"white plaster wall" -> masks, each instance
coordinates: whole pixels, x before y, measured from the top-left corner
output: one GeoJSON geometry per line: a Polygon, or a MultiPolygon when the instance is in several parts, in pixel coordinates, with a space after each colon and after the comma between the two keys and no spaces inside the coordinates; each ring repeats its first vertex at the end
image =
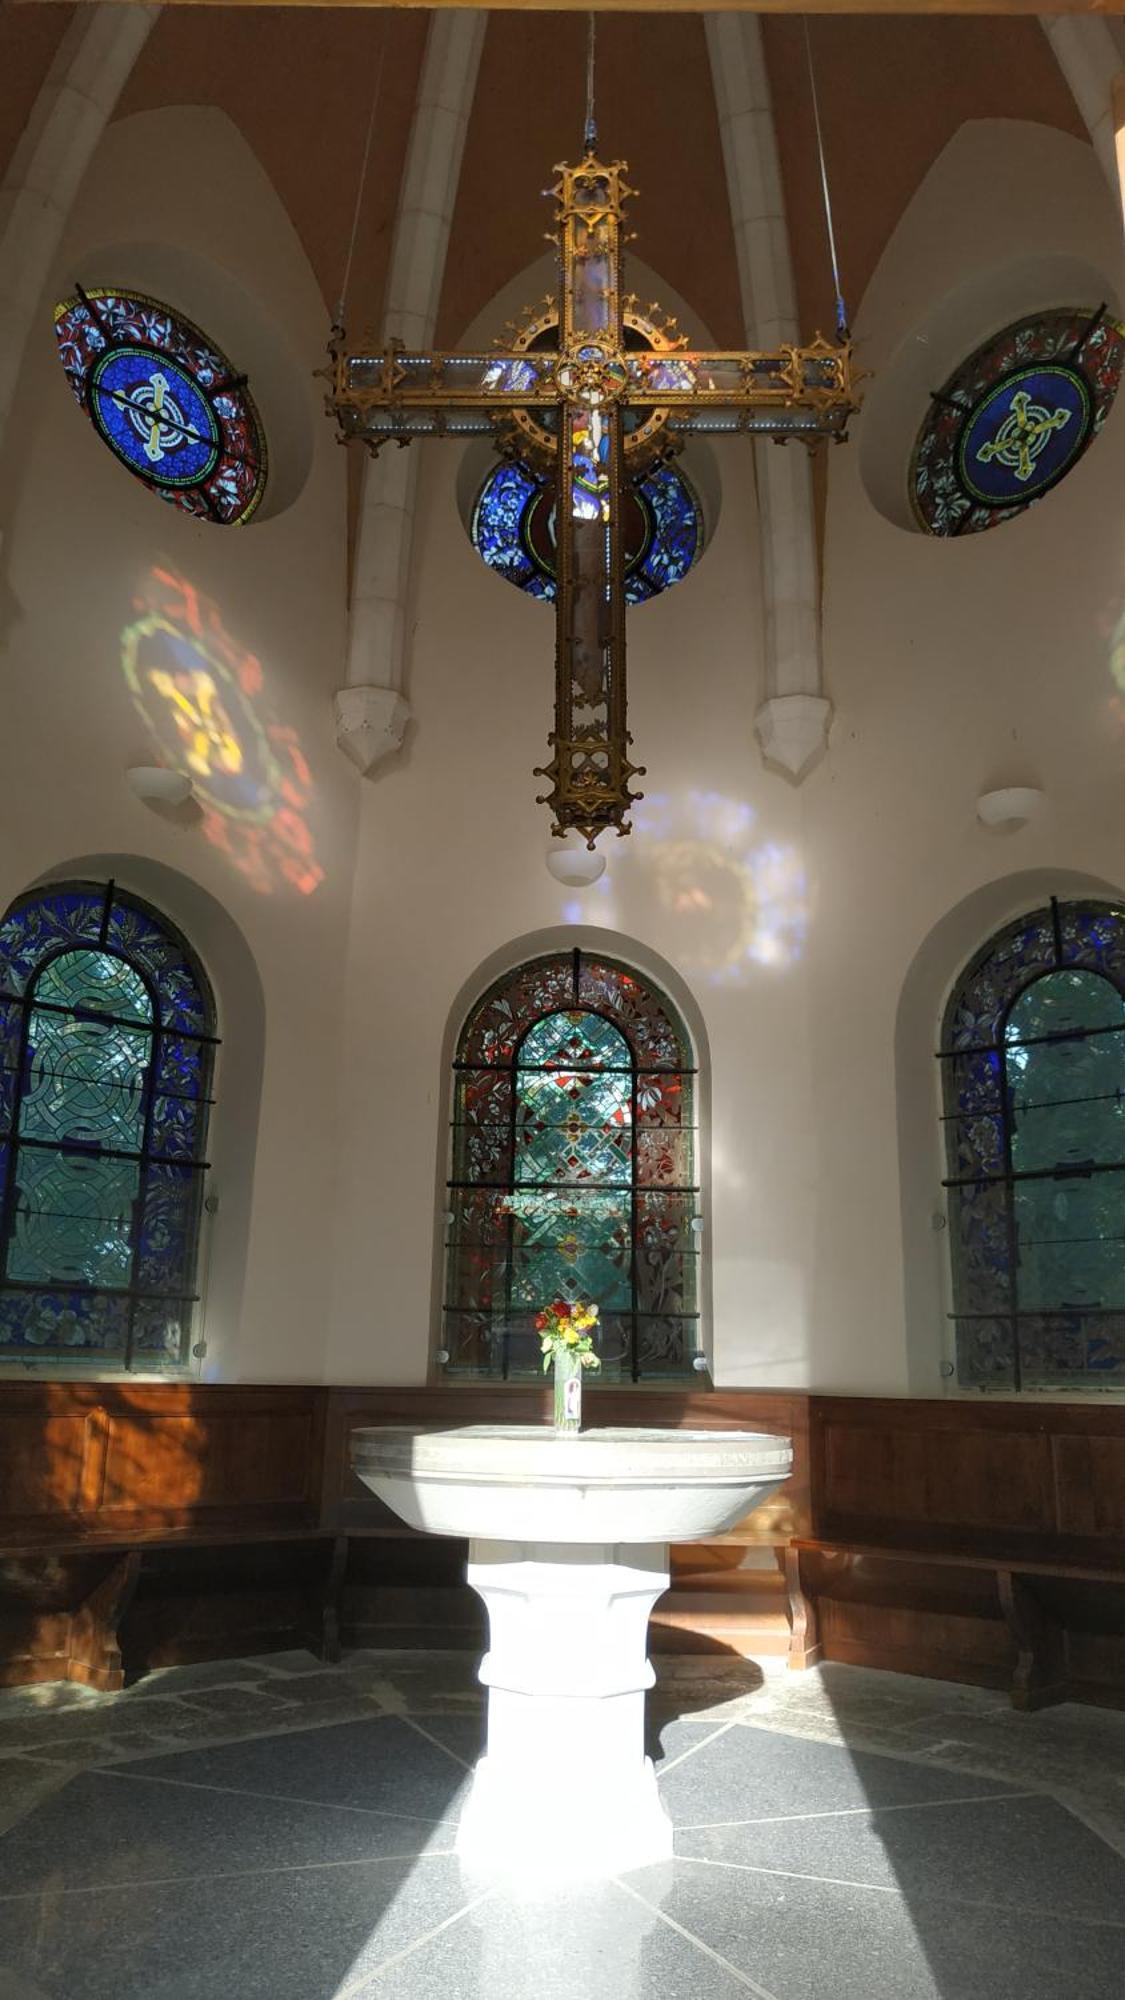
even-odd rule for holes
{"type": "MultiPolygon", "coordinates": [[[[608,875],[580,898],[547,875],[548,819],[531,769],[545,758],[553,695],[553,614],[489,573],[470,547],[457,508],[458,447],[432,447],[422,458],[416,526],[410,695],[416,721],[400,759],[363,791],[350,962],[341,1133],[351,1167],[342,1188],[331,1364],[334,1379],[423,1380],[435,1327],[447,1138],[443,1051],[456,998],[496,954],[533,935],[596,947],[600,937],[657,972],[667,963],[692,995],[712,1059],[708,1219],[716,1350],[721,1380],[768,1382],[805,1379],[807,1310],[804,1248],[810,1137],[800,953],[806,917],[802,794],[759,768],[752,721],[762,695],[761,614],[752,453],[737,439],[716,448],[723,504],[706,558],[679,588],[629,614],[629,712],[646,794],[631,839],[607,844],[608,875]]],[[[465,341],[496,328],[521,297],[541,296],[550,271],[525,273],[465,341]]],[[[640,273],[643,296],[678,302],[652,273],[640,273]]]]}
{"type": "Polygon", "coordinates": [[[330,698],[342,661],[345,533],[343,465],[310,375],[321,362],[327,319],[305,256],[268,180],[234,126],[217,111],[173,110],[112,124],[94,156],[41,305],[40,328],[25,359],[3,479],[4,559],[0,590],[4,730],[0,731],[0,902],[80,856],[112,857],[120,880],[163,905],[193,939],[215,977],[227,1040],[220,1058],[210,1152],[221,1205],[214,1226],[205,1374],[236,1379],[316,1379],[322,1374],[334,1177],[339,1163],[333,1128],[342,952],[352,873],[357,787],[331,741],[330,698]],[[198,829],[159,819],[125,789],[125,766],[155,759],[122,674],[120,637],[146,573],[161,563],[178,571],[219,608],[227,632],[262,664],[261,710],[298,733],[314,791],[306,813],[325,880],[307,897],[278,881],[263,894],[198,829]],[[113,462],[74,403],[56,356],[50,309],[74,283],[143,283],[154,248],[179,293],[170,298],[254,373],[261,363],[263,410],[286,465],[292,505],[243,529],[220,529],[160,504],[113,462]],[[261,1104],[249,1084],[261,1055],[248,1038],[254,967],[265,1000],[261,1104]],[[280,328],[272,351],[246,355],[247,328],[280,328]],[[228,925],[240,935],[250,959],[226,947],[228,925]]]}
{"type": "MultiPolygon", "coordinates": [[[[490,576],[474,558],[454,510],[455,466],[431,451],[422,470],[415,558],[412,697],[418,724],[402,759],[364,794],[351,950],[342,1129],[351,1166],[341,1203],[331,1374],[421,1380],[434,1327],[445,1149],[442,1050],[455,995],[509,940],[558,931],[591,945],[603,926],[643,964],[674,966],[696,1001],[711,1052],[709,1345],[717,1383],[941,1395],[947,1339],[929,1215],[941,1202],[934,1043],[940,994],[905,1086],[924,1098],[905,1186],[901,1183],[895,1064],[900,995],[924,939],[977,888],[1014,873],[1027,879],[992,899],[1009,914],[1046,880],[1121,883],[1125,716],[1109,672],[1110,637],[1125,602],[1119,518],[1125,415],[1120,408],[1073,478],[1021,521],[954,545],[891,526],[868,500],[855,445],[832,453],[826,548],[826,667],[837,716],[828,757],[799,790],[761,769],[750,736],[761,676],[752,466],[736,440],[719,452],[724,504],[712,548],[687,584],[630,617],[630,705],[648,795],[632,840],[610,847],[607,882],[580,900],[556,888],[542,866],[547,832],[529,769],[542,755],[551,702],[551,615],[490,576]],[[1052,801],[1044,821],[1012,839],[987,833],[974,818],[980,790],[1020,779],[1044,784],[1052,801]],[[922,1304],[908,1313],[903,1208],[922,1304]]],[[[998,122],[964,129],[917,196],[878,269],[857,321],[863,364],[877,369],[966,275],[1035,254],[1103,270],[1111,297],[1121,296],[1120,248],[1109,197],[1089,149],[1059,135],[998,122]]],[[[945,937],[947,986],[964,943],[955,925],[945,937]]]]}
{"type": "MultiPolygon", "coordinates": [[[[752,733],[763,682],[753,454],[737,439],[715,448],[723,499],[710,549],[690,580],[629,618],[630,705],[637,757],[649,767],[634,836],[611,846],[605,883],[578,898],[546,874],[547,815],[534,801],[552,710],[553,616],[483,568],[458,515],[458,446],[421,450],[407,678],[415,720],[401,756],[363,783],[333,748],[329,697],[342,663],[344,522],[341,460],[310,384],[309,464],[287,509],[243,531],[219,531],[162,508],[115,467],[74,408],[54,354],[45,299],[44,337],[27,357],[1,503],[6,531],[0,601],[5,727],[0,738],[0,898],[80,856],[103,857],[193,934],[218,981],[227,1027],[214,1132],[218,1215],[206,1372],[227,1379],[424,1380],[434,1339],[446,1150],[444,1058],[458,1001],[534,940],[605,943],[669,979],[706,1048],[711,1072],[703,1152],[710,1267],[708,1342],[718,1383],[941,1394],[945,1328],[930,1214],[940,1199],[936,1080],[928,1052],[944,991],[977,936],[1057,883],[1125,885],[1125,697],[1109,671],[1125,586],[1120,526],[1125,407],[1068,482],[1016,524],[954,544],[895,527],[868,499],[857,443],[831,454],[825,566],[825,675],[837,715],[827,759],[799,789],[761,768],[752,733]],[[195,832],[158,820],[127,794],[120,774],[146,748],[121,674],[119,638],[140,575],[168,557],[220,606],[229,631],[261,658],[274,708],[299,731],[316,786],[309,814],[325,879],[314,895],[260,894],[195,832]],[[1049,813],[1017,837],[989,835],[973,816],[980,789],[1025,780],[1047,788],[1049,813]],[[252,1009],[244,952],[254,963],[266,1028],[259,1117],[253,1147],[252,1009]]],[[[863,365],[880,370],[965,278],[1039,254],[1104,271],[1110,296],[1125,296],[1113,207],[1090,150],[1060,135],[999,123],[964,128],[923,186],[891,242],[857,318],[863,365]]],[[[212,113],[162,115],[206,122],[205,142],[162,156],[143,117],[111,128],[89,174],[51,290],[114,275],[89,267],[97,245],[161,243],[237,286],[286,327],[299,384],[320,359],[325,317],[305,260],[265,179],[235,131],[212,113]]],[[[538,270],[510,287],[481,333],[546,282],[538,270]]]]}
{"type": "MultiPolygon", "coordinates": [[[[1125,886],[1125,702],[1110,672],[1113,635],[1125,606],[1120,494],[1125,466],[1125,409],[1119,402],[1095,445],[1064,485],[1018,519],[988,533],[945,542],[892,525],[870,504],[854,448],[832,455],[825,569],[826,671],[838,715],[829,759],[804,788],[816,915],[806,960],[811,1030],[808,1057],[815,1097],[815,1226],[808,1250],[818,1387],[887,1393],[942,1393],[944,1244],[935,1251],[930,1215],[943,1209],[936,1067],[924,1055],[901,1067],[912,1151],[901,1159],[896,1121],[895,1022],[904,985],[931,932],[939,935],[926,960],[927,1020],[914,1011],[915,1041],[936,1037],[942,999],[961,964],[997,923],[1076,883],[1125,886]],[[1015,835],[987,831],[974,817],[978,793],[1018,781],[1043,786],[1050,802],[1042,818],[1015,835]],[[965,903],[965,919],[942,928],[946,914],[965,903]]],[[[1063,135],[1003,121],[964,126],[907,210],[871,282],[855,327],[862,365],[880,371],[954,288],[1029,257],[1078,259],[1104,274],[1108,296],[1122,296],[1120,225],[1092,150],[1063,135]]],[[[990,330],[973,327],[965,351],[990,330]]]]}

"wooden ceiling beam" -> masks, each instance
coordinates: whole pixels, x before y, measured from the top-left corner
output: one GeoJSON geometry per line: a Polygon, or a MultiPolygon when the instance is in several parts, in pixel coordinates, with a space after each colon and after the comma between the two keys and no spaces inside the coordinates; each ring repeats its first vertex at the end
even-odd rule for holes
{"type": "MultiPolygon", "coordinates": [[[[1125,15],[1125,0],[1051,0],[755,0],[748,7],[743,0],[616,0],[596,11],[604,13],[638,12],[649,13],[751,12],[772,15],[821,15],[1028,16],[1090,14],[1106,16],[1125,15]]],[[[238,7],[320,6],[326,9],[376,6],[380,0],[166,0],[166,5],[238,7]]],[[[588,12],[587,0],[491,0],[492,8],[502,11],[588,12]]],[[[396,7],[431,9],[475,5],[477,0],[392,0],[396,7]]],[[[29,6],[62,4],[62,0],[10,0],[10,4],[29,6]]],[[[101,0],[69,0],[69,4],[89,6],[101,4],[101,0]]]]}

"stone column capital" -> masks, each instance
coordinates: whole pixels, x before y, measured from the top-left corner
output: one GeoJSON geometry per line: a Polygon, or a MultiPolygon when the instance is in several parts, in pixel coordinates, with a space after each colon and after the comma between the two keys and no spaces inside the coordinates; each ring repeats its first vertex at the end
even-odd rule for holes
{"type": "Polygon", "coordinates": [[[807,693],[792,693],[772,697],[762,704],[755,718],[755,727],[765,761],[780,768],[798,782],[826,750],[832,714],[832,704],[827,698],[807,693]]]}
{"type": "Polygon", "coordinates": [[[333,706],[337,745],[364,776],[369,775],[389,756],[401,747],[406,726],[411,718],[411,706],[395,688],[370,684],[346,685],[335,692],[333,706]]]}

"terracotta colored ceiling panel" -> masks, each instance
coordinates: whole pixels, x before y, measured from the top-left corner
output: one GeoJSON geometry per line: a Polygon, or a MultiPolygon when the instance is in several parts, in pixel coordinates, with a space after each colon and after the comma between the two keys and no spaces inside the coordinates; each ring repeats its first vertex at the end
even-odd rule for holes
{"type": "Polygon", "coordinates": [[[0,179],[4,175],[58,47],[75,11],[72,5],[34,7],[7,5],[0,8],[0,179]]]}
{"type": "MultiPolygon", "coordinates": [[[[917,16],[880,19],[853,17],[812,19],[811,36],[844,290],[853,317],[890,235],[933,162],[964,121],[987,117],[1032,120],[1086,139],[1086,130],[1038,20],[917,16]]],[[[803,337],[832,330],[833,300],[802,27],[799,21],[770,17],[761,22],[776,118],[803,337]]]]}
{"type": "MultiPolygon", "coordinates": [[[[725,179],[703,24],[696,15],[637,17],[601,13],[598,18],[597,103],[600,149],[608,159],[626,159],[639,196],[629,211],[638,253],[693,305],[718,341],[740,342],[742,327],[725,179]]],[[[518,271],[541,255],[553,208],[541,195],[551,182],[554,163],[581,157],[584,109],[585,19],[572,15],[533,12],[490,15],[455,213],[438,332],[441,344],[457,343],[467,325],[518,271]]]]}
{"type": "Polygon", "coordinates": [[[118,117],[167,105],[209,105],[225,111],[240,129],[272,182],[303,243],[325,298],[326,330],[341,287],[376,75],[383,55],[377,110],[348,300],[348,324],[356,330],[379,321],[401,173],[429,17],[424,11],[165,7],[119,102],[118,117]]]}

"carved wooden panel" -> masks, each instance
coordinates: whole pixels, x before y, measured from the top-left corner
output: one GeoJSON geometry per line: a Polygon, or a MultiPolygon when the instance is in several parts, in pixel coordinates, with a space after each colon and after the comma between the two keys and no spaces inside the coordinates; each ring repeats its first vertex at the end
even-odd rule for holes
{"type": "Polygon", "coordinates": [[[101,1442],[82,1409],[51,1415],[9,1404],[10,1387],[0,1388],[0,1517],[6,1518],[77,1511],[82,1505],[88,1448],[101,1442]]]}
{"type": "Polygon", "coordinates": [[[1056,1491],[1058,1498],[1058,1523],[1061,1533],[1096,1537],[1109,1536],[1125,1541],[1125,1429],[1114,1435],[1059,1436],[1052,1440],[1056,1491]]]}
{"type": "Polygon", "coordinates": [[[0,1547],[48,1547],[94,1541],[138,1544],[174,1532],[217,1537],[316,1527],[320,1493],[324,1392],[315,1388],[204,1387],[180,1383],[142,1385],[13,1383],[0,1386],[0,1547]]]}
{"type": "Polygon", "coordinates": [[[960,1548],[976,1546],[995,1555],[1014,1545],[1054,1558],[1070,1539],[1076,1559],[1109,1565],[1125,1560],[1125,1407],[1005,1403],[994,1405],[833,1397],[812,1399],[812,1439],[815,1533],[825,1538],[960,1548]]]}

